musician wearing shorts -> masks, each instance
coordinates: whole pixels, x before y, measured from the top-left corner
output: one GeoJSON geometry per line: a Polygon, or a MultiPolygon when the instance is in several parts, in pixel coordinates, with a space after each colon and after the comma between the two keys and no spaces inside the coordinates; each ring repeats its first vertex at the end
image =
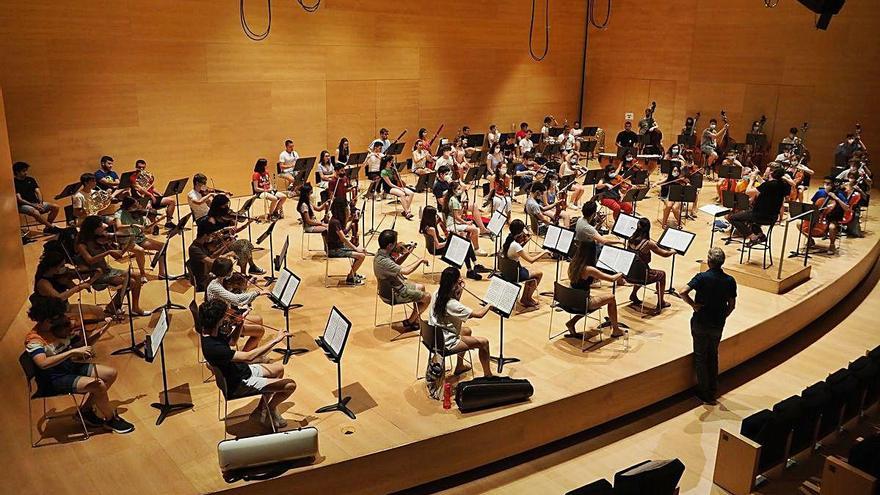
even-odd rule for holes
{"type": "Polygon", "coordinates": [[[259,158],[255,165],[251,180],[252,184],[252,193],[259,196],[260,199],[268,200],[271,203],[266,216],[271,220],[283,218],[283,205],[287,198],[287,193],[273,190],[267,169],[268,161],[264,158],[259,158]]]}
{"type": "Polygon", "coordinates": [[[249,273],[253,275],[260,275],[266,272],[255,265],[252,254],[254,245],[248,240],[235,238],[236,234],[247,228],[247,223],[237,226],[237,219],[230,209],[230,201],[227,195],[219,195],[214,198],[209,208],[208,213],[197,222],[197,240],[202,239],[198,244],[206,250],[207,261],[215,258],[220,255],[230,252],[234,253],[242,273],[249,273]],[[217,233],[225,229],[227,233],[227,239],[220,237],[214,239],[208,238],[221,235],[217,233]]]}
{"type": "Polygon", "coordinates": [[[60,211],[59,205],[44,201],[40,189],[36,180],[28,175],[29,164],[22,162],[13,163],[14,185],[19,213],[29,216],[44,226],[44,233],[53,234],[61,231],[52,224],[60,211]],[[47,217],[43,218],[44,213],[47,217]]]}
{"type": "Polygon", "coordinates": [[[166,212],[165,216],[166,220],[165,227],[169,229],[176,227],[172,220],[177,205],[174,197],[164,197],[156,191],[154,185],[155,179],[152,174],[146,171],[147,164],[144,160],[140,159],[135,163],[136,173],[131,176],[131,186],[139,197],[146,198],[149,200],[149,206],[156,211],[165,208],[166,212]]]}
{"type": "Polygon", "coordinates": [[[430,295],[426,293],[424,285],[410,282],[404,277],[414,272],[418,267],[429,264],[427,260],[421,259],[407,267],[403,266],[391,256],[396,251],[402,251],[406,256],[411,252],[411,248],[398,244],[398,235],[395,230],[387,229],[381,232],[378,239],[379,247],[374,259],[374,273],[377,279],[379,294],[394,294],[393,303],[398,304],[414,304],[413,310],[408,319],[403,322],[405,330],[417,330],[419,326],[419,315],[424,312],[430,302],[430,295]]]}

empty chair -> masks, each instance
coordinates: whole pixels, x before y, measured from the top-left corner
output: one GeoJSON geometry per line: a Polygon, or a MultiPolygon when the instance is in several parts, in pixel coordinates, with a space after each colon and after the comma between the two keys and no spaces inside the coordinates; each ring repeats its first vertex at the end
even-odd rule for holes
{"type": "Polygon", "coordinates": [[[861,413],[877,400],[878,392],[878,386],[880,386],[880,366],[867,356],[863,356],[850,363],[848,368],[859,382],[860,408],[861,413]]]}
{"type": "Polygon", "coordinates": [[[843,423],[856,416],[860,409],[860,397],[858,394],[859,386],[858,379],[848,370],[843,368],[828,376],[826,380],[831,389],[832,395],[832,399],[839,414],[835,418],[837,426],[842,426],[843,423]]]}
{"type": "Polygon", "coordinates": [[[813,424],[808,420],[804,398],[798,396],[792,396],[774,405],[772,411],[780,418],[782,422],[791,426],[791,439],[790,446],[785,455],[788,458],[808,448],[811,444],[814,431],[813,424]]]}
{"type": "Polygon", "coordinates": [[[852,446],[849,452],[848,463],[852,466],[880,480],[880,434],[874,434],[863,439],[852,446]]]}
{"type": "MultiPolygon", "coordinates": [[[[804,400],[804,403],[807,419],[813,427],[814,435],[814,442],[826,436],[835,430],[838,425],[835,414],[835,406],[830,387],[826,382],[817,382],[802,391],[801,396],[804,400]]],[[[836,412],[839,414],[839,407],[836,412]]]]}
{"type": "Polygon", "coordinates": [[[604,478],[567,492],[566,495],[615,495],[615,492],[610,482],[604,478]]]}
{"type": "Polygon", "coordinates": [[[791,425],[785,422],[785,418],[770,410],[764,409],[744,418],[741,424],[741,435],[761,445],[761,450],[758,469],[762,472],[783,461],[789,435],[791,431],[791,425]]]}
{"type": "Polygon", "coordinates": [[[645,461],[616,473],[614,477],[614,494],[619,495],[674,495],[685,468],[684,464],[678,459],[645,461]]]}

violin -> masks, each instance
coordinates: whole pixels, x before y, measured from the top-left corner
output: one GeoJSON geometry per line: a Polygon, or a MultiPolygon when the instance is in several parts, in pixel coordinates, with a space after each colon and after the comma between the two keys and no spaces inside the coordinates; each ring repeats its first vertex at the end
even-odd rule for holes
{"type": "Polygon", "coordinates": [[[400,266],[414,250],[417,245],[418,244],[414,241],[407,243],[398,243],[392,250],[390,254],[391,258],[400,266]]]}

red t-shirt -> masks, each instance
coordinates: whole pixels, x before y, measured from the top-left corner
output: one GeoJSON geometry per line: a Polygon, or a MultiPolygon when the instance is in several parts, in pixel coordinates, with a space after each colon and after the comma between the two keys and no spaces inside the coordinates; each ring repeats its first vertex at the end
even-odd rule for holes
{"type": "Polygon", "coordinates": [[[520,130],[516,132],[515,137],[516,135],[516,140],[518,141],[526,137],[527,136],[527,132],[522,130],[520,130]]]}
{"type": "Polygon", "coordinates": [[[271,183],[270,178],[268,173],[261,174],[255,171],[252,176],[252,182],[257,182],[257,190],[267,191],[271,190],[271,183]]]}

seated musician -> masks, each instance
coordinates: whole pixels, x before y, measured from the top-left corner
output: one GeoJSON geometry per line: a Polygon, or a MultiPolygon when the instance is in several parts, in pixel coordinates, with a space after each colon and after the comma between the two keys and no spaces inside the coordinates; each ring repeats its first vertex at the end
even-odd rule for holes
{"type": "MultiPolygon", "coordinates": [[[[93,287],[99,291],[109,287],[120,288],[125,280],[125,271],[110,267],[106,257],[111,257],[117,260],[121,259],[125,253],[112,240],[101,217],[88,215],[82,222],[75,243],[75,254],[84,266],[100,270],[101,276],[93,282],[93,287]]],[[[142,283],[140,277],[132,276],[128,279],[131,292],[131,315],[136,316],[149,316],[150,313],[140,309],[140,294],[142,283]]],[[[116,295],[108,308],[110,313],[117,316],[121,315],[123,298],[125,294],[120,291],[116,295]]]]}
{"type": "Polygon", "coordinates": [[[519,302],[525,311],[535,310],[540,304],[534,299],[534,295],[544,275],[540,270],[523,267],[521,262],[533,263],[544,257],[549,257],[550,253],[546,250],[532,256],[524,247],[529,242],[531,234],[526,228],[523,220],[517,219],[510,223],[508,235],[502,246],[502,256],[520,263],[518,281],[523,284],[523,291],[519,302]]]}
{"type": "Polygon", "coordinates": [[[771,173],[771,179],[755,187],[755,181],[757,177],[757,169],[753,170],[746,189],[746,193],[754,197],[753,204],[751,209],[732,214],[729,219],[735,230],[749,243],[765,242],[766,237],[761,229],[761,225],[769,225],[775,222],[778,218],[785,199],[790,192],[792,186],[783,167],[774,167],[771,173]]]}
{"type": "MultiPolygon", "coordinates": [[[[228,258],[217,258],[212,265],[211,272],[214,278],[207,285],[205,297],[205,301],[211,301],[217,299],[222,300],[232,308],[236,308],[244,312],[262,292],[254,290],[247,291],[247,279],[241,273],[233,273],[233,262],[228,258]]],[[[241,335],[248,337],[241,350],[250,351],[257,347],[264,333],[263,320],[260,316],[249,311],[246,318],[241,324],[241,335]]]]}
{"type": "Polygon", "coordinates": [[[147,164],[144,160],[140,159],[135,162],[136,173],[131,176],[131,186],[138,197],[144,198],[148,198],[150,207],[155,210],[159,210],[164,207],[166,211],[165,217],[166,219],[165,227],[171,229],[175,227],[173,220],[174,213],[177,205],[174,197],[163,197],[160,193],[155,190],[155,179],[150,173],[146,171],[147,164]]]}
{"type": "Polygon", "coordinates": [[[364,163],[364,168],[366,176],[371,182],[368,191],[367,197],[372,198],[373,194],[377,192],[382,168],[381,162],[384,155],[382,152],[383,145],[381,140],[375,140],[372,144],[364,163]]]}
{"type": "Polygon", "coordinates": [[[260,199],[269,200],[270,206],[267,216],[269,220],[283,218],[283,205],[287,198],[287,193],[280,191],[275,191],[272,186],[269,174],[267,170],[268,161],[264,158],[259,158],[255,164],[251,178],[252,194],[258,195],[260,199]]]}
{"type": "Polygon", "coordinates": [[[350,142],[346,137],[342,137],[338,145],[336,157],[336,163],[340,163],[346,165],[348,161],[350,154],[350,142]]]}
{"type": "Polygon", "coordinates": [[[113,169],[114,161],[112,157],[106,155],[101,157],[99,170],[94,173],[98,188],[104,190],[112,190],[119,187],[119,176],[113,169]]]}
{"type": "Polygon", "coordinates": [[[633,210],[633,206],[631,202],[622,202],[622,197],[619,185],[623,183],[624,178],[619,176],[621,166],[616,167],[610,164],[605,166],[603,176],[596,185],[597,194],[601,197],[600,204],[608,208],[612,211],[615,221],[622,210],[626,214],[631,214],[633,210]]]}
{"type": "Polygon", "coordinates": [[[518,143],[519,155],[524,158],[526,154],[532,152],[534,145],[531,139],[532,135],[532,131],[528,128],[525,133],[525,136],[520,139],[518,143]]]}
{"type": "Polygon", "coordinates": [[[552,127],[555,120],[552,115],[547,115],[543,120],[543,124],[541,128],[541,133],[544,138],[549,137],[549,132],[551,127],[552,127]]]}
{"type": "MultiPolygon", "coordinates": [[[[89,290],[101,276],[101,271],[90,271],[77,273],[74,269],[68,268],[66,256],[62,250],[48,249],[48,242],[47,247],[44,251],[35,270],[33,293],[44,298],[55,298],[68,302],[70,298],[84,290],[89,290]],[[84,279],[77,279],[80,275],[84,279]]],[[[102,314],[92,315],[91,306],[80,305],[85,317],[103,318],[102,314]]],[[[69,305],[67,309],[68,315],[79,321],[79,309],[69,305]]]]}
{"type": "Polygon", "coordinates": [[[800,138],[797,136],[799,131],[797,127],[791,127],[788,135],[780,141],[784,144],[797,144],[800,142],[800,138]]]}
{"type": "Polygon", "coordinates": [[[507,162],[502,151],[502,147],[500,143],[496,143],[489,147],[490,152],[487,156],[487,162],[486,160],[488,174],[494,174],[498,167],[507,162]]]}
{"type": "Polygon", "coordinates": [[[505,141],[501,145],[501,149],[504,156],[508,161],[512,161],[516,155],[517,146],[516,145],[516,137],[512,134],[507,134],[505,141]]]}
{"type": "Polygon", "coordinates": [[[327,150],[323,150],[320,154],[318,161],[317,168],[318,175],[319,175],[322,182],[327,182],[332,179],[335,173],[335,169],[331,155],[327,150]]]}
{"type": "Polygon", "coordinates": [[[535,176],[538,170],[541,168],[535,160],[535,154],[530,151],[523,154],[521,162],[515,165],[514,170],[514,175],[518,180],[520,187],[524,188],[534,181],[535,176]]]}
{"type": "Polygon", "coordinates": [[[235,235],[245,229],[251,220],[238,226],[236,217],[230,209],[230,198],[225,195],[219,195],[214,198],[209,208],[208,213],[197,222],[197,236],[196,240],[205,237],[198,245],[202,249],[206,249],[206,253],[197,253],[198,258],[205,262],[214,260],[217,256],[231,252],[235,254],[242,274],[261,275],[266,271],[258,267],[253,260],[253,245],[248,239],[235,239],[235,235]],[[231,241],[224,241],[217,233],[225,230],[231,241]]]}
{"type": "Polygon", "coordinates": [[[837,246],[837,242],[843,220],[845,213],[852,209],[848,203],[848,192],[851,193],[852,189],[836,179],[831,179],[826,182],[824,194],[816,193],[812,198],[814,203],[822,197],[826,198],[821,209],[824,214],[824,220],[827,224],[829,243],[827,254],[833,255],[838,253],[837,246]]]}
{"type": "Polygon", "coordinates": [[[663,203],[663,211],[660,222],[663,229],[668,228],[668,221],[670,213],[673,213],[676,221],[676,226],[681,227],[681,202],[669,200],[670,187],[674,184],[682,185],[685,180],[681,173],[680,161],[672,161],[670,167],[669,172],[663,181],[660,190],[660,198],[663,203]]]}
{"type": "Polygon", "coordinates": [[[665,302],[664,297],[666,286],[666,275],[664,271],[650,268],[652,253],[664,257],[672,256],[676,251],[663,248],[650,238],[651,221],[646,216],[638,219],[637,228],[627,242],[627,248],[635,252],[647,268],[647,272],[643,275],[639,275],[637,279],[627,280],[634,284],[629,300],[638,307],[644,303],[639,299],[637,293],[640,285],[655,284],[658,300],[654,314],[660,314],[663,308],[669,307],[671,303],[665,302]]]}
{"type": "Polygon", "coordinates": [[[615,141],[617,148],[617,158],[622,159],[627,151],[631,151],[635,150],[635,147],[639,141],[639,135],[632,130],[632,121],[626,121],[624,125],[624,129],[617,134],[615,141]]]}
{"type": "MultiPolygon", "coordinates": [[[[736,191],[738,182],[737,179],[730,179],[720,178],[718,183],[716,185],[717,200],[720,202],[722,198],[722,191],[727,190],[732,191],[736,191]]],[[[731,149],[726,152],[725,157],[721,163],[721,166],[729,166],[738,167],[742,170],[741,174],[745,175],[746,173],[741,162],[738,160],[736,150],[731,149]]]]}
{"type": "MultiPolygon", "coordinates": [[[[151,231],[161,221],[161,217],[148,224],[146,218],[149,211],[142,209],[136,199],[130,196],[123,198],[120,208],[114,215],[115,229],[119,238],[132,237],[132,245],[130,250],[135,257],[142,283],[147,282],[145,271],[146,251],[159,251],[163,247],[163,243],[151,238],[147,237],[146,233],[151,231]]],[[[165,256],[159,260],[159,278],[164,279],[167,273],[166,269],[165,256]]]]}
{"type": "Polygon", "coordinates": [[[557,142],[560,146],[560,149],[564,160],[567,161],[570,154],[575,151],[576,140],[572,132],[571,128],[568,124],[564,124],[562,132],[557,138],[557,142]]]}
{"type": "Polygon", "coordinates": [[[521,122],[519,126],[519,130],[515,133],[515,139],[517,142],[523,138],[527,136],[527,132],[529,129],[529,124],[526,122],[521,122]]]}
{"type": "Polygon", "coordinates": [[[560,194],[559,183],[559,177],[556,173],[550,172],[545,177],[542,183],[545,189],[543,195],[538,199],[544,209],[553,213],[550,216],[554,223],[567,228],[571,225],[571,219],[570,214],[566,211],[567,207],[564,196],[560,194]],[[552,207],[552,211],[547,209],[552,207]]]}
{"type": "Polygon", "coordinates": [[[715,169],[714,165],[719,157],[717,149],[718,147],[718,140],[722,138],[729,128],[729,124],[725,124],[721,130],[717,130],[717,120],[713,118],[709,123],[709,127],[704,130],[701,139],[701,150],[706,159],[704,168],[709,172],[714,173],[715,169]]]}
{"type": "MultiPolygon", "coordinates": [[[[793,196],[795,201],[803,202],[804,196],[804,192],[808,189],[810,178],[816,173],[811,169],[803,164],[799,156],[795,154],[795,158],[790,164],[786,164],[786,177],[792,181],[792,190],[796,191],[793,196]]],[[[788,199],[792,199],[791,193],[788,199]]]]}
{"type": "Polygon", "coordinates": [[[385,153],[390,147],[392,143],[389,138],[390,136],[390,131],[386,128],[381,128],[379,131],[379,138],[376,139],[371,143],[370,148],[372,149],[376,143],[381,143],[381,153],[385,153]]]}
{"type": "Polygon", "coordinates": [[[412,152],[412,172],[418,175],[423,175],[434,168],[434,159],[429,147],[428,141],[424,139],[419,139],[416,143],[412,152]]]}
{"type": "Polygon", "coordinates": [[[575,225],[575,240],[582,242],[592,242],[600,245],[615,244],[621,244],[623,241],[617,236],[610,234],[600,234],[596,228],[598,207],[596,201],[587,201],[582,208],[582,217],[578,219],[575,225]]]}
{"type": "Polygon", "coordinates": [[[379,248],[374,258],[373,267],[380,293],[394,293],[393,303],[414,304],[412,314],[403,322],[404,330],[415,330],[419,328],[419,315],[424,312],[430,302],[430,295],[426,292],[424,285],[407,281],[405,276],[412,273],[421,266],[429,264],[427,260],[420,259],[406,267],[402,265],[415,246],[398,243],[398,233],[391,229],[385,229],[379,235],[378,240],[379,248]],[[382,291],[383,287],[388,291],[382,291]]]}
{"type": "MultiPolygon", "coordinates": [[[[454,160],[452,156],[453,151],[451,146],[447,145],[441,145],[438,151],[438,156],[435,162],[435,167],[439,170],[445,166],[451,171],[457,170],[454,160]]],[[[457,178],[457,175],[453,175],[453,178],[457,178]]]]}
{"type": "Polygon", "coordinates": [[[233,397],[244,395],[256,390],[268,394],[268,408],[271,412],[267,413],[265,408],[261,408],[261,423],[268,427],[283,428],[288,424],[277,409],[296,390],[296,384],[292,378],[284,378],[284,368],[282,362],[252,364],[266,355],[279,343],[290,335],[286,332],[279,332],[274,338],[263,345],[249,351],[235,350],[230,347],[230,336],[225,333],[228,305],[219,299],[202,303],[199,308],[199,321],[202,332],[200,343],[205,360],[220,371],[227,385],[229,394],[233,397]]]}
{"type": "MultiPolygon", "coordinates": [[[[571,288],[589,292],[591,287],[595,280],[605,280],[625,287],[626,283],[623,274],[608,275],[596,268],[597,252],[596,242],[578,242],[576,249],[568,268],[568,274],[571,288]]],[[[619,327],[616,296],[613,292],[610,294],[598,296],[590,295],[588,303],[588,311],[594,311],[606,305],[608,316],[612,329],[611,337],[617,338],[625,334],[619,327]]],[[[577,322],[585,316],[579,315],[574,315],[566,324],[569,335],[576,338],[578,334],[576,328],[577,322]]]]}
{"type": "Polygon", "coordinates": [[[511,209],[511,186],[512,178],[507,174],[508,170],[506,161],[500,163],[493,174],[491,194],[492,198],[493,211],[498,211],[505,215],[509,218],[511,209]]]}
{"type": "Polygon", "coordinates": [[[682,155],[682,151],[680,145],[676,143],[671,145],[667,150],[663,158],[663,159],[668,160],[674,160],[683,161],[684,159],[682,155]]]}
{"type": "Polygon", "coordinates": [[[296,162],[299,158],[299,154],[295,150],[293,140],[287,139],[284,143],[285,148],[279,155],[278,162],[277,162],[280,173],[278,177],[286,183],[285,189],[289,190],[294,182],[294,171],[296,162]]]}
{"type": "Polygon", "coordinates": [[[16,197],[18,212],[32,218],[44,226],[43,232],[47,234],[55,234],[61,231],[53,223],[61,208],[56,204],[44,201],[40,188],[36,180],[28,175],[29,164],[20,161],[13,164],[14,186],[16,197]],[[44,213],[47,217],[43,218],[44,213]]]}
{"type": "MultiPolygon", "coordinates": [[[[39,390],[47,394],[59,394],[78,393],[87,395],[78,412],[88,426],[101,427],[119,434],[134,432],[134,425],[121,418],[110,402],[108,392],[116,380],[118,374],[116,369],[106,365],[86,362],[97,355],[93,346],[84,346],[81,327],[75,327],[65,313],[66,303],[57,298],[41,297],[35,298],[27,316],[36,324],[24,338],[24,348],[36,368],[36,380],[39,390]]],[[[95,341],[101,334],[86,335],[88,341],[95,341]]]]}
{"type": "Polygon", "coordinates": [[[487,149],[492,149],[495,144],[501,144],[500,140],[501,136],[501,132],[497,128],[497,124],[491,124],[488,129],[486,136],[487,149]]]}
{"type": "MultiPolygon", "coordinates": [[[[555,211],[556,205],[551,203],[546,206],[542,204],[546,191],[546,187],[543,182],[533,183],[524,206],[524,212],[533,220],[537,230],[536,234],[543,235],[546,231],[548,225],[556,224],[557,219],[547,214],[551,210],[555,211]]],[[[559,220],[562,220],[561,225],[568,227],[568,211],[562,211],[559,220]]]]}
{"type": "Polygon", "coordinates": [[[389,194],[398,198],[403,209],[403,217],[410,221],[414,216],[411,211],[411,206],[415,193],[404,185],[396,169],[392,156],[384,156],[381,160],[380,185],[382,190],[385,194],[389,194]]]}
{"type": "Polygon", "coordinates": [[[437,176],[433,186],[431,188],[438,206],[442,211],[445,207],[445,196],[450,187],[451,169],[445,165],[437,167],[437,176]]]}
{"type": "Polygon", "coordinates": [[[197,221],[207,215],[211,201],[219,192],[209,191],[207,185],[208,179],[204,174],[198,173],[193,176],[193,187],[187,195],[187,199],[192,215],[194,222],[197,221]]]}
{"type": "Polygon", "coordinates": [[[323,221],[319,220],[315,217],[315,210],[329,210],[329,202],[322,203],[320,206],[313,205],[312,198],[313,186],[307,182],[300,187],[300,193],[297,206],[297,210],[301,218],[304,232],[309,233],[322,233],[327,231],[327,223],[323,221]]]}
{"type": "Polygon", "coordinates": [[[328,199],[341,198],[346,199],[349,192],[353,192],[355,188],[351,184],[346,166],[339,162],[334,165],[335,176],[330,179],[327,184],[328,199]]]}
{"type": "Polygon", "coordinates": [[[351,212],[348,201],[343,197],[337,197],[332,200],[330,208],[331,216],[325,236],[325,243],[329,258],[352,258],[351,268],[346,280],[346,284],[351,286],[364,284],[365,278],[357,273],[366,256],[364,247],[356,246],[349,240],[347,235],[351,227],[351,212]]]}
{"type": "MultiPolygon", "coordinates": [[[[427,206],[423,209],[419,229],[419,233],[423,234],[426,245],[427,252],[435,256],[441,256],[445,254],[448,243],[449,232],[444,221],[438,214],[437,209],[432,206],[427,206]]],[[[482,280],[482,276],[477,272],[483,272],[487,271],[481,264],[477,263],[477,257],[471,244],[465,259],[465,264],[467,268],[466,276],[471,279],[476,280],[482,280]]]]}
{"type": "Polygon", "coordinates": [[[464,363],[463,358],[464,353],[471,349],[477,349],[479,359],[484,376],[493,376],[490,363],[490,346],[487,338],[473,335],[471,329],[462,326],[469,318],[483,318],[491,308],[488,304],[475,310],[463,305],[460,301],[465,282],[460,276],[460,271],[454,267],[447,267],[442,271],[439,287],[430,298],[430,305],[428,315],[428,325],[433,326],[437,331],[442,332],[443,345],[446,353],[457,353],[457,362],[453,371],[453,375],[460,375],[471,370],[470,366],[464,363]]]}
{"type": "Polygon", "coordinates": [[[452,149],[452,156],[454,165],[453,170],[455,170],[459,177],[465,177],[470,168],[470,164],[467,160],[467,151],[464,146],[461,137],[457,137],[453,140],[452,149]]]}
{"type": "Polygon", "coordinates": [[[465,218],[463,204],[461,197],[464,190],[462,184],[457,181],[453,181],[450,185],[444,197],[442,211],[446,219],[446,226],[451,231],[457,233],[470,240],[475,252],[479,256],[486,256],[489,254],[479,248],[479,242],[480,229],[474,222],[465,218]]]}
{"type": "Polygon", "coordinates": [[[834,162],[836,167],[845,167],[849,161],[853,158],[856,153],[866,150],[866,148],[860,138],[855,136],[855,134],[850,133],[845,136],[844,141],[840,142],[835,149],[834,156],[834,162]]]}
{"type": "MultiPolygon", "coordinates": [[[[90,210],[93,206],[93,194],[97,189],[97,182],[94,174],[90,173],[85,173],[80,176],[80,182],[83,186],[74,194],[71,199],[73,210],[73,214],[78,223],[90,215],[90,210]]],[[[107,213],[110,208],[106,208],[99,212],[91,212],[94,213],[107,213]]]]}

